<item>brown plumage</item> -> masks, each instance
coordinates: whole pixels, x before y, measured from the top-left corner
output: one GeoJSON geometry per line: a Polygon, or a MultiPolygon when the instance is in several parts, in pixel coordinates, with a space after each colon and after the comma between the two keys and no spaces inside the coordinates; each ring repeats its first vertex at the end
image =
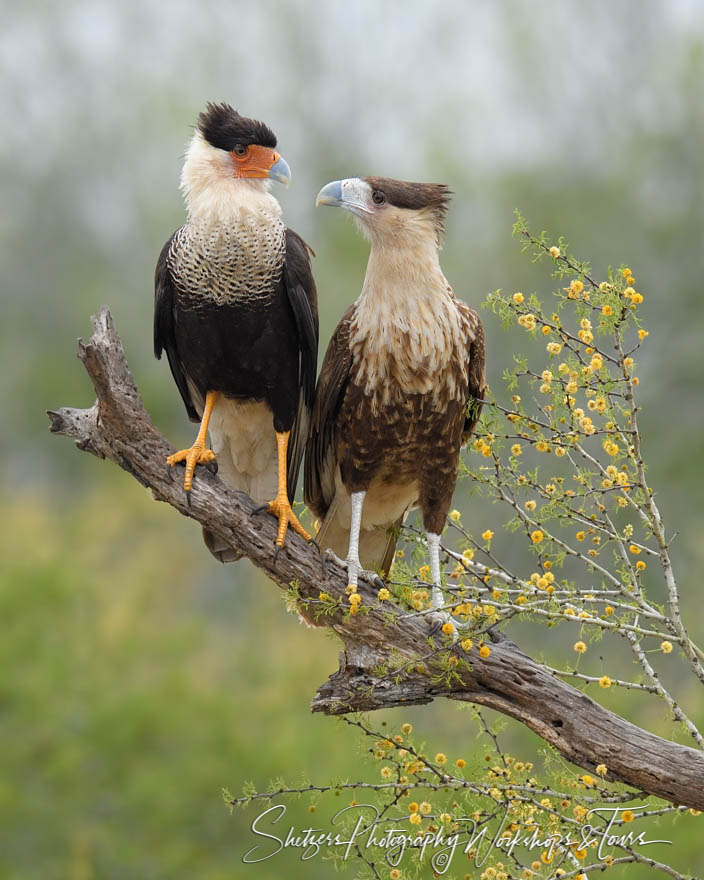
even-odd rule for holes
{"type": "MultiPolygon", "coordinates": [[[[360,568],[389,571],[395,548],[397,529],[411,509],[419,506],[427,533],[441,534],[455,488],[460,449],[471,433],[479,413],[484,387],[484,335],[478,314],[455,297],[438,264],[438,248],[449,194],[445,187],[368,178],[334,182],[322,190],[317,201],[351,209],[373,245],[361,296],[342,318],[328,346],[317,387],[306,454],[305,502],[323,522],[317,537],[322,549],[329,548],[338,556],[346,555],[350,582],[354,584],[360,568]],[[354,504],[361,505],[361,527],[357,556],[351,520],[354,504]]],[[[431,546],[434,580],[439,585],[439,568],[431,546]]]]}

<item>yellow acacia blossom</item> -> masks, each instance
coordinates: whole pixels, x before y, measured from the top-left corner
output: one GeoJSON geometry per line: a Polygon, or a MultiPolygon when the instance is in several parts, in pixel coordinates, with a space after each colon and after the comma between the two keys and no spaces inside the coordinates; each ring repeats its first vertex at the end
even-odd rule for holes
{"type": "Polygon", "coordinates": [[[599,680],[599,686],[605,689],[610,688],[612,681],[609,676],[603,675],[599,680]]]}
{"type": "Polygon", "coordinates": [[[660,645],[660,649],[663,653],[668,654],[672,652],[673,648],[671,642],[667,641],[663,641],[660,645]]]}
{"type": "Polygon", "coordinates": [[[517,292],[513,294],[513,302],[517,304],[522,304],[524,301],[524,296],[522,292],[517,292]]]}
{"type": "Polygon", "coordinates": [[[451,510],[449,514],[448,514],[450,519],[455,522],[459,521],[461,518],[461,513],[458,509],[455,509],[451,510]]]}
{"type": "Polygon", "coordinates": [[[460,644],[461,649],[465,652],[469,652],[472,648],[473,644],[472,640],[467,638],[461,641],[460,644]]]}
{"type": "Polygon", "coordinates": [[[629,810],[627,810],[622,813],[621,819],[622,817],[623,822],[628,823],[632,822],[634,820],[635,816],[633,812],[629,810]]]}
{"type": "Polygon", "coordinates": [[[390,591],[386,588],[381,588],[378,592],[377,596],[380,601],[384,601],[390,598],[390,591]]]}
{"type": "Polygon", "coordinates": [[[535,544],[541,543],[544,538],[544,533],[539,529],[533,531],[530,536],[532,542],[535,544]]]}
{"type": "Polygon", "coordinates": [[[584,654],[587,650],[587,645],[581,640],[576,642],[573,646],[574,651],[580,654],[584,654]]]}
{"type": "Polygon", "coordinates": [[[481,658],[485,659],[489,657],[491,652],[489,647],[486,645],[482,645],[480,648],[479,653],[481,658]]]}
{"type": "Polygon", "coordinates": [[[443,753],[437,753],[435,756],[435,763],[436,763],[442,766],[446,764],[447,762],[447,758],[445,754],[443,753]]]}
{"type": "Polygon", "coordinates": [[[528,313],[530,314],[521,315],[518,319],[518,324],[527,330],[531,330],[535,329],[536,325],[536,319],[535,315],[528,313]]]}
{"type": "Polygon", "coordinates": [[[562,344],[555,342],[549,342],[546,346],[547,352],[552,355],[558,355],[562,350],[562,344]]]}
{"type": "Polygon", "coordinates": [[[570,283],[569,287],[563,289],[567,292],[568,298],[573,299],[578,299],[584,288],[583,282],[579,279],[575,279],[570,283]]]}
{"type": "Polygon", "coordinates": [[[555,246],[551,246],[549,249],[549,252],[552,257],[556,259],[561,256],[561,252],[559,247],[555,246]]]}
{"type": "Polygon", "coordinates": [[[598,765],[597,765],[595,769],[596,769],[596,773],[602,777],[606,775],[608,771],[607,765],[606,765],[602,763],[598,765]]]}
{"type": "Polygon", "coordinates": [[[522,448],[520,444],[517,443],[512,445],[510,450],[512,454],[512,455],[517,456],[522,454],[522,448]]]}

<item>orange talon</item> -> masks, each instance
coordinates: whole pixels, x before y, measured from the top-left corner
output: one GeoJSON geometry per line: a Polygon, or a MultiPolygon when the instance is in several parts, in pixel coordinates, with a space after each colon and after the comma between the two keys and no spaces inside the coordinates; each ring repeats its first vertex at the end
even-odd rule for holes
{"type": "Polygon", "coordinates": [[[297,533],[307,541],[311,541],[311,536],[302,526],[292,509],[287,494],[287,475],[286,471],[287,459],[287,449],[290,432],[276,433],[278,458],[278,488],[277,497],[269,503],[269,511],[275,515],[279,521],[276,542],[276,546],[283,547],[287,530],[289,525],[297,533]]]}
{"type": "Polygon", "coordinates": [[[167,457],[167,464],[171,467],[184,460],[186,464],[184,482],[184,491],[191,492],[192,484],[196,465],[210,463],[216,459],[213,451],[206,448],[205,444],[209,422],[214,404],[217,399],[219,393],[211,391],[206,394],[204,410],[198,435],[192,447],[177,452],[167,457]]]}

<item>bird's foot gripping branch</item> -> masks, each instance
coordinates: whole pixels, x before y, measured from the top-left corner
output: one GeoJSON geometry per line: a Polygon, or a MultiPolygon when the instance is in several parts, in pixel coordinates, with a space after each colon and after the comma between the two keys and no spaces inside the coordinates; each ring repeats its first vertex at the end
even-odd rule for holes
{"type": "MultiPolygon", "coordinates": [[[[200,523],[234,553],[246,555],[291,597],[291,604],[308,619],[334,630],[344,643],[339,668],[314,696],[312,710],[341,716],[373,738],[382,781],[302,787],[313,798],[349,787],[354,798],[375,803],[382,817],[405,817],[410,833],[454,828],[461,814],[473,816],[477,831],[504,814],[508,828],[538,827],[572,839],[552,855],[546,844],[536,858],[576,876],[581,866],[620,860],[646,863],[674,877],[682,876],[625,837],[642,814],[704,810],[704,754],[699,750],[653,734],[600,705],[584,691],[607,692],[617,688],[663,702],[683,732],[701,747],[701,738],[693,718],[663,684],[657,663],[677,661],[699,686],[704,679],[701,658],[684,625],[664,526],[645,477],[635,399],[634,352],[646,333],[635,322],[641,300],[629,270],[602,282],[566,254],[564,241],[555,245],[517,229],[534,253],[546,255],[561,280],[554,307],[544,308],[536,297],[494,294],[489,301],[506,323],[516,323],[531,334],[532,357],[519,360],[508,378],[513,401],[491,402],[467,464],[479,486],[511,510],[509,527],[522,530],[535,572],[520,574],[516,553],[508,558],[491,528],[474,537],[454,511],[449,518],[465,546],[457,551],[444,542],[443,555],[449,562],[444,608],[468,627],[459,638],[431,627],[428,573],[414,567],[408,550],[383,589],[360,581],[352,602],[345,571],[295,534],[289,534],[282,552],[275,553],[277,526],[274,517],[253,517],[254,503],[207,471],[198,472],[188,506],[180,479],[163,465],[172,451],[144,410],[108,309],[93,319],[94,335],[78,351],[98,395],[94,406],[86,410],[64,408],[50,414],[52,432],[72,437],[81,449],[116,462],[160,499],[200,523]],[[486,707],[520,722],[584,772],[566,769],[564,761],[553,761],[551,784],[539,783],[530,762],[506,754],[495,731],[476,715],[486,743],[479,758],[472,753],[449,760],[416,744],[408,725],[395,731],[348,714],[430,702],[439,697],[486,707]],[[534,625],[577,627],[572,663],[552,667],[526,656],[501,630],[517,616],[534,625]],[[641,668],[640,678],[586,669],[592,633],[624,641],[641,668]],[[603,854],[604,824],[596,845],[578,836],[590,809],[607,804],[617,810],[614,827],[624,839],[603,854]],[[646,561],[661,571],[668,598],[667,611],[647,599],[646,561]],[[540,404],[530,405],[518,395],[520,383],[535,384],[540,404]],[[548,463],[549,474],[537,463],[523,464],[533,455],[548,463]],[[537,363],[544,351],[554,361],[547,366],[537,363]],[[635,332],[637,343],[627,344],[627,333],[635,332]]],[[[490,858],[528,870],[537,853],[525,849],[509,857],[498,848],[490,858]]],[[[274,792],[248,792],[232,804],[285,797],[290,790],[280,787],[274,792]]],[[[360,848],[369,876],[382,875],[360,848]]]]}

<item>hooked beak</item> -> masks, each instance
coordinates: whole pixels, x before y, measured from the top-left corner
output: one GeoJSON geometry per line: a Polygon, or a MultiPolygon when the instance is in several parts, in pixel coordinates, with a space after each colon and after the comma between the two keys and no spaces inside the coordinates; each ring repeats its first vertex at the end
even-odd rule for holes
{"type": "Polygon", "coordinates": [[[289,165],[284,158],[280,156],[270,168],[268,172],[268,177],[281,183],[287,187],[290,185],[291,179],[291,173],[289,165]]]}
{"type": "Polygon", "coordinates": [[[322,205],[335,206],[339,206],[344,205],[344,201],[342,193],[342,181],[338,180],[329,183],[320,190],[316,198],[316,206],[322,205]]]}
{"type": "Polygon", "coordinates": [[[369,216],[373,213],[366,201],[369,184],[358,178],[348,178],[331,182],[321,189],[316,200],[316,205],[338,206],[362,218],[369,216]]]}

